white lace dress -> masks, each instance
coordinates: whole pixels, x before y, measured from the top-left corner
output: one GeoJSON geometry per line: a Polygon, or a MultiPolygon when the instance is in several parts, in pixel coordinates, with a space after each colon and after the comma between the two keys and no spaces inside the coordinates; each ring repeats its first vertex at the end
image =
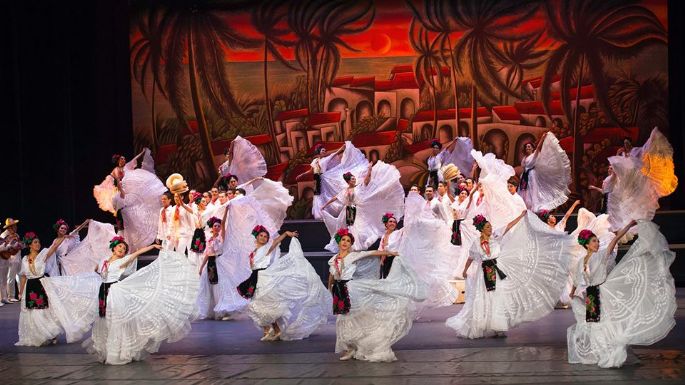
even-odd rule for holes
{"type": "MultiPolygon", "coordinates": [[[[20,300],[21,308],[18,331],[19,339],[14,346],[41,346],[49,342],[63,332],[62,326],[53,311],[53,301],[49,294],[44,298],[40,293],[32,291],[27,292],[27,287],[25,286],[23,292],[24,298],[20,300]],[[35,308],[31,309],[27,308],[27,301],[40,307],[48,303],[48,308],[35,308]]],[[[20,275],[24,275],[27,279],[37,279],[43,277],[45,271],[48,248],[44,248],[35,258],[32,272],[27,255],[22,260],[20,275]]]]}
{"type": "Polygon", "coordinates": [[[65,238],[62,242],[58,247],[55,253],[55,257],[48,260],[45,273],[49,276],[56,276],[60,275],[65,274],[63,263],[63,260],[65,256],[76,248],[80,243],[80,238],[78,234],[73,235],[65,238]]]}
{"type": "MultiPolygon", "coordinates": [[[[445,154],[443,155],[442,162],[444,165],[453,164],[458,168],[463,177],[471,177],[471,171],[474,161],[471,151],[473,150],[473,145],[471,139],[468,137],[458,137],[452,151],[444,150],[445,154]]],[[[441,179],[442,177],[442,173],[440,173],[441,179]]]]}
{"type": "Polygon", "coordinates": [[[426,292],[415,273],[403,263],[401,258],[396,257],[389,275],[386,279],[355,279],[356,263],[368,257],[369,252],[352,252],[336,263],[337,255],[329,259],[329,271],[336,280],[348,280],[346,285],[349,296],[350,308],[348,314],[338,314],[336,322],[336,353],[351,350],[355,351],[353,358],[370,361],[393,361],[397,358],[390,347],[409,332],[416,314],[415,305],[426,298],[426,292]]]}
{"type": "MultiPolygon", "coordinates": [[[[218,261],[223,250],[223,240],[220,234],[216,237],[210,236],[207,240],[206,247],[203,256],[215,256],[214,265],[208,260],[200,274],[200,284],[197,301],[198,305],[200,319],[215,318],[224,316],[226,314],[215,313],[214,310],[217,304],[221,302],[221,298],[222,292],[218,282],[214,283],[210,282],[210,277],[215,274],[220,282],[222,276],[226,277],[222,266],[218,261]]],[[[200,265],[203,263],[200,260],[200,265]]]]}
{"type": "Polygon", "coordinates": [[[469,338],[479,338],[492,334],[497,331],[503,332],[523,322],[533,321],[543,317],[554,309],[566,280],[570,240],[568,235],[553,230],[539,220],[535,214],[530,212],[505,234],[501,237],[502,229],[494,232],[489,243],[490,253],[486,252],[479,240],[473,243],[470,250],[470,257],[477,266],[467,278],[466,297],[465,304],[460,312],[446,321],[446,325],[455,330],[460,337],[469,338]],[[496,267],[507,276],[503,279],[497,273],[495,290],[487,291],[482,263],[496,258],[496,267]]]}
{"type": "MultiPolygon", "coordinates": [[[[343,174],[350,172],[354,175],[362,175],[368,166],[368,161],[362,152],[352,145],[351,141],[345,141],[345,148],[341,154],[332,154],[318,159],[314,159],[311,164],[314,172],[320,171],[321,185],[321,190],[319,195],[315,195],[312,208],[313,214],[316,219],[322,219],[321,207],[333,197],[337,195],[340,191],[347,187],[347,183],[343,180],[343,174]]],[[[343,208],[342,202],[332,202],[325,210],[333,216],[337,216],[343,208]]]]}
{"type": "Polygon", "coordinates": [[[591,256],[587,268],[580,259],[574,278],[576,289],[572,304],[576,324],[569,327],[567,333],[569,363],[595,364],[604,368],[622,366],[627,359],[627,346],[632,345],[650,345],[664,338],[675,325],[675,312],[677,308],[674,283],[669,268],[675,257],[675,253],[670,251],[666,240],[655,224],[646,221],[638,223],[637,228],[639,237],[619,263],[611,270],[607,267],[614,255],[603,249],[591,256]],[[588,298],[591,305],[599,306],[599,322],[586,322],[586,302],[588,298]],[[595,299],[587,296],[587,287],[599,285],[599,304],[595,299]]]}
{"type": "Polygon", "coordinates": [[[260,330],[274,323],[279,325],[282,340],[297,340],[306,338],[320,326],[327,323],[328,316],[331,312],[331,296],[322,282],[319,276],[311,265],[305,258],[298,238],[291,238],[289,253],[277,259],[267,268],[259,272],[258,280],[255,293],[248,307],[248,314],[260,330]]]}
{"type": "Polygon", "coordinates": [[[248,301],[239,294],[236,287],[250,276],[251,272],[249,260],[249,255],[254,249],[255,238],[251,233],[255,226],[260,225],[266,227],[272,237],[276,236],[285,218],[287,208],[292,202],[293,198],[281,182],[276,182],[266,179],[261,179],[252,183],[253,191],[247,195],[230,200],[227,205],[228,211],[225,224],[226,228],[222,254],[217,260],[217,264],[221,294],[219,301],[214,308],[215,314],[226,314],[241,311],[248,305],[248,301]]]}
{"type": "Polygon", "coordinates": [[[524,169],[519,186],[519,193],[530,210],[537,213],[542,210],[552,210],[566,202],[570,193],[568,186],[571,181],[571,166],[567,155],[561,147],[557,138],[551,133],[547,133],[543,142],[541,150],[523,158],[521,165],[524,169]],[[527,187],[525,182],[527,172],[527,187]]]}
{"type": "Polygon", "coordinates": [[[344,207],[335,217],[326,211],[322,213],[324,222],[331,238],[325,249],[336,253],[338,249],[334,236],[339,229],[346,228],[352,233],[355,239],[354,250],[365,250],[384,234],[385,229],[381,219],[385,212],[402,213],[404,204],[404,190],[399,180],[401,175],[395,166],[378,161],[371,170],[371,179],[368,185],[364,184],[365,175],[356,175],[358,185],[353,188],[346,187],[338,192],[338,201],[345,206],[356,207],[356,217],[353,225],[348,226],[346,220],[346,211],[344,207]]]}

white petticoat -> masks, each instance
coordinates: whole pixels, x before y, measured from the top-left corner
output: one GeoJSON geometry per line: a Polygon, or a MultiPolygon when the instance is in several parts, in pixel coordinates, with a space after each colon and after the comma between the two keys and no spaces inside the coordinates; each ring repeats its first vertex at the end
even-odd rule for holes
{"type": "Polygon", "coordinates": [[[584,301],[577,297],[573,297],[572,306],[576,323],[567,329],[568,355],[568,363],[596,364],[601,367],[621,367],[627,358],[627,345],[650,345],[664,338],[675,325],[674,315],[677,308],[674,281],[668,268],[674,260],[676,254],[669,250],[667,241],[659,231],[657,226],[650,222],[640,222],[637,227],[639,236],[628,252],[609,274],[605,282],[600,285],[600,322],[585,322],[586,312],[584,301]]]}
{"type": "Polygon", "coordinates": [[[355,349],[354,357],[361,360],[374,361],[395,361],[396,357],[391,347],[409,332],[416,314],[415,306],[417,302],[423,301],[427,295],[423,286],[414,272],[405,266],[400,257],[396,257],[389,275],[386,279],[353,279],[347,283],[351,306],[348,314],[337,316],[336,325],[336,353],[355,349]]]}
{"type": "Polygon", "coordinates": [[[99,361],[109,364],[125,364],[131,361],[144,359],[147,354],[157,352],[162,341],[174,342],[183,338],[191,329],[191,323],[197,316],[197,299],[199,283],[197,271],[189,264],[185,255],[161,249],[159,256],[154,262],[138,271],[122,281],[114,284],[110,287],[107,302],[107,317],[96,319],[91,338],[87,339],[83,345],[89,352],[97,355],[99,361]]]}
{"type": "Polygon", "coordinates": [[[306,338],[320,326],[327,322],[328,315],[332,314],[331,296],[313,267],[304,257],[299,241],[295,238],[291,238],[289,253],[278,259],[266,269],[258,272],[258,281],[255,293],[248,307],[248,313],[260,330],[264,327],[268,327],[273,323],[277,323],[281,331],[281,340],[297,340],[306,338]]]}
{"type": "Polygon", "coordinates": [[[503,332],[521,323],[534,321],[543,317],[553,310],[567,279],[570,239],[565,233],[556,232],[540,221],[535,214],[528,212],[502,239],[501,253],[497,259],[497,267],[507,275],[505,279],[497,278],[496,290],[488,292],[485,286],[481,265],[471,269],[467,278],[466,301],[461,311],[455,316],[448,319],[445,324],[456,331],[459,336],[467,338],[481,338],[496,331],[503,332]]]}

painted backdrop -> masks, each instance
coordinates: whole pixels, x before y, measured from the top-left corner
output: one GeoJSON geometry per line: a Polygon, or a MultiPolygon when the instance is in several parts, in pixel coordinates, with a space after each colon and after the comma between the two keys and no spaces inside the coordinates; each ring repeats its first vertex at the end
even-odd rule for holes
{"type": "Polygon", "coordinates": [[[208,189],[217,176],[217,168],[230,141],[239,134],[258,146],[269,164],[268,178],[283,181],[297,199],[288,213],[291,218],[308,217],[311,203],[313,180],[295,180],[311,162],[310,149],[319,142],[332,149],[349,139],[372,160],[381,159],[400,168],[403,184],[423,183],[427,177],[426,160],[433,137],[445,143],[460,135],[471,137],[477,149],[494,153],[514,166],[519,165],[522,145],[551,130],[560,140],[573,163],[573,194],[591,209],[598,205],[600,195],[587,189],[588,184],[599,184],[606,175],[607,157],[615,154],[625,136],[640,146],[655,125],[668,135],[667,5],[665,0],[624,1],[602,0],[533,1],[529,0],[415,1],[186,1],[172,7],[134,1],[131,19],[130,44],[135,148],[151,147],[160,178],[180,171],[197,190],[208,189]]]}

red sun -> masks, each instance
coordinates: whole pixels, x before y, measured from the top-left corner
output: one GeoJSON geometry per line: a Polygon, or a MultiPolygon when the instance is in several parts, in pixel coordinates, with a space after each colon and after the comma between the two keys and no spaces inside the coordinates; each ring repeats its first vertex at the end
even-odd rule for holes
{"type": "Polygon", "coordinates": [[[382,54],[387,54],[391,49],[391,41],[390,37],[386,34],[382,33],[377,33],[372,36],[370,43],[370,48],[373,53],[382,54]]]}

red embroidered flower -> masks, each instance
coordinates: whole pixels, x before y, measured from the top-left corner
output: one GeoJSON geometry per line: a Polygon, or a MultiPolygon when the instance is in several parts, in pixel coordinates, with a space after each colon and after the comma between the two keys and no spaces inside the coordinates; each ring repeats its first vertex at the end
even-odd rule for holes
{"type": "Polygon", "coordinates": [[[249,287],[247,291],[248,291],[248,293],[252,294],[254,291],[254,287],[249,287]]]}
{"type": "Polygon", "coordinates": [[[43,302],[43,298],[38,298],[34,301],[37,303],[35,304],[39,306],[43,305],[44,301],[43,302]]]}
{"type": "Polygon", "coordinates": [[[340,300],[339,299],[338,304],[339,309],[344,309],[345,307],[345,305],[344,300],[340,300]]]}
{"type": "Polygon", "coordinates": [[[37,293],[33,292],[29,293],[29,299],[32,300],[36,300],[38,297],[37,293]]]}

